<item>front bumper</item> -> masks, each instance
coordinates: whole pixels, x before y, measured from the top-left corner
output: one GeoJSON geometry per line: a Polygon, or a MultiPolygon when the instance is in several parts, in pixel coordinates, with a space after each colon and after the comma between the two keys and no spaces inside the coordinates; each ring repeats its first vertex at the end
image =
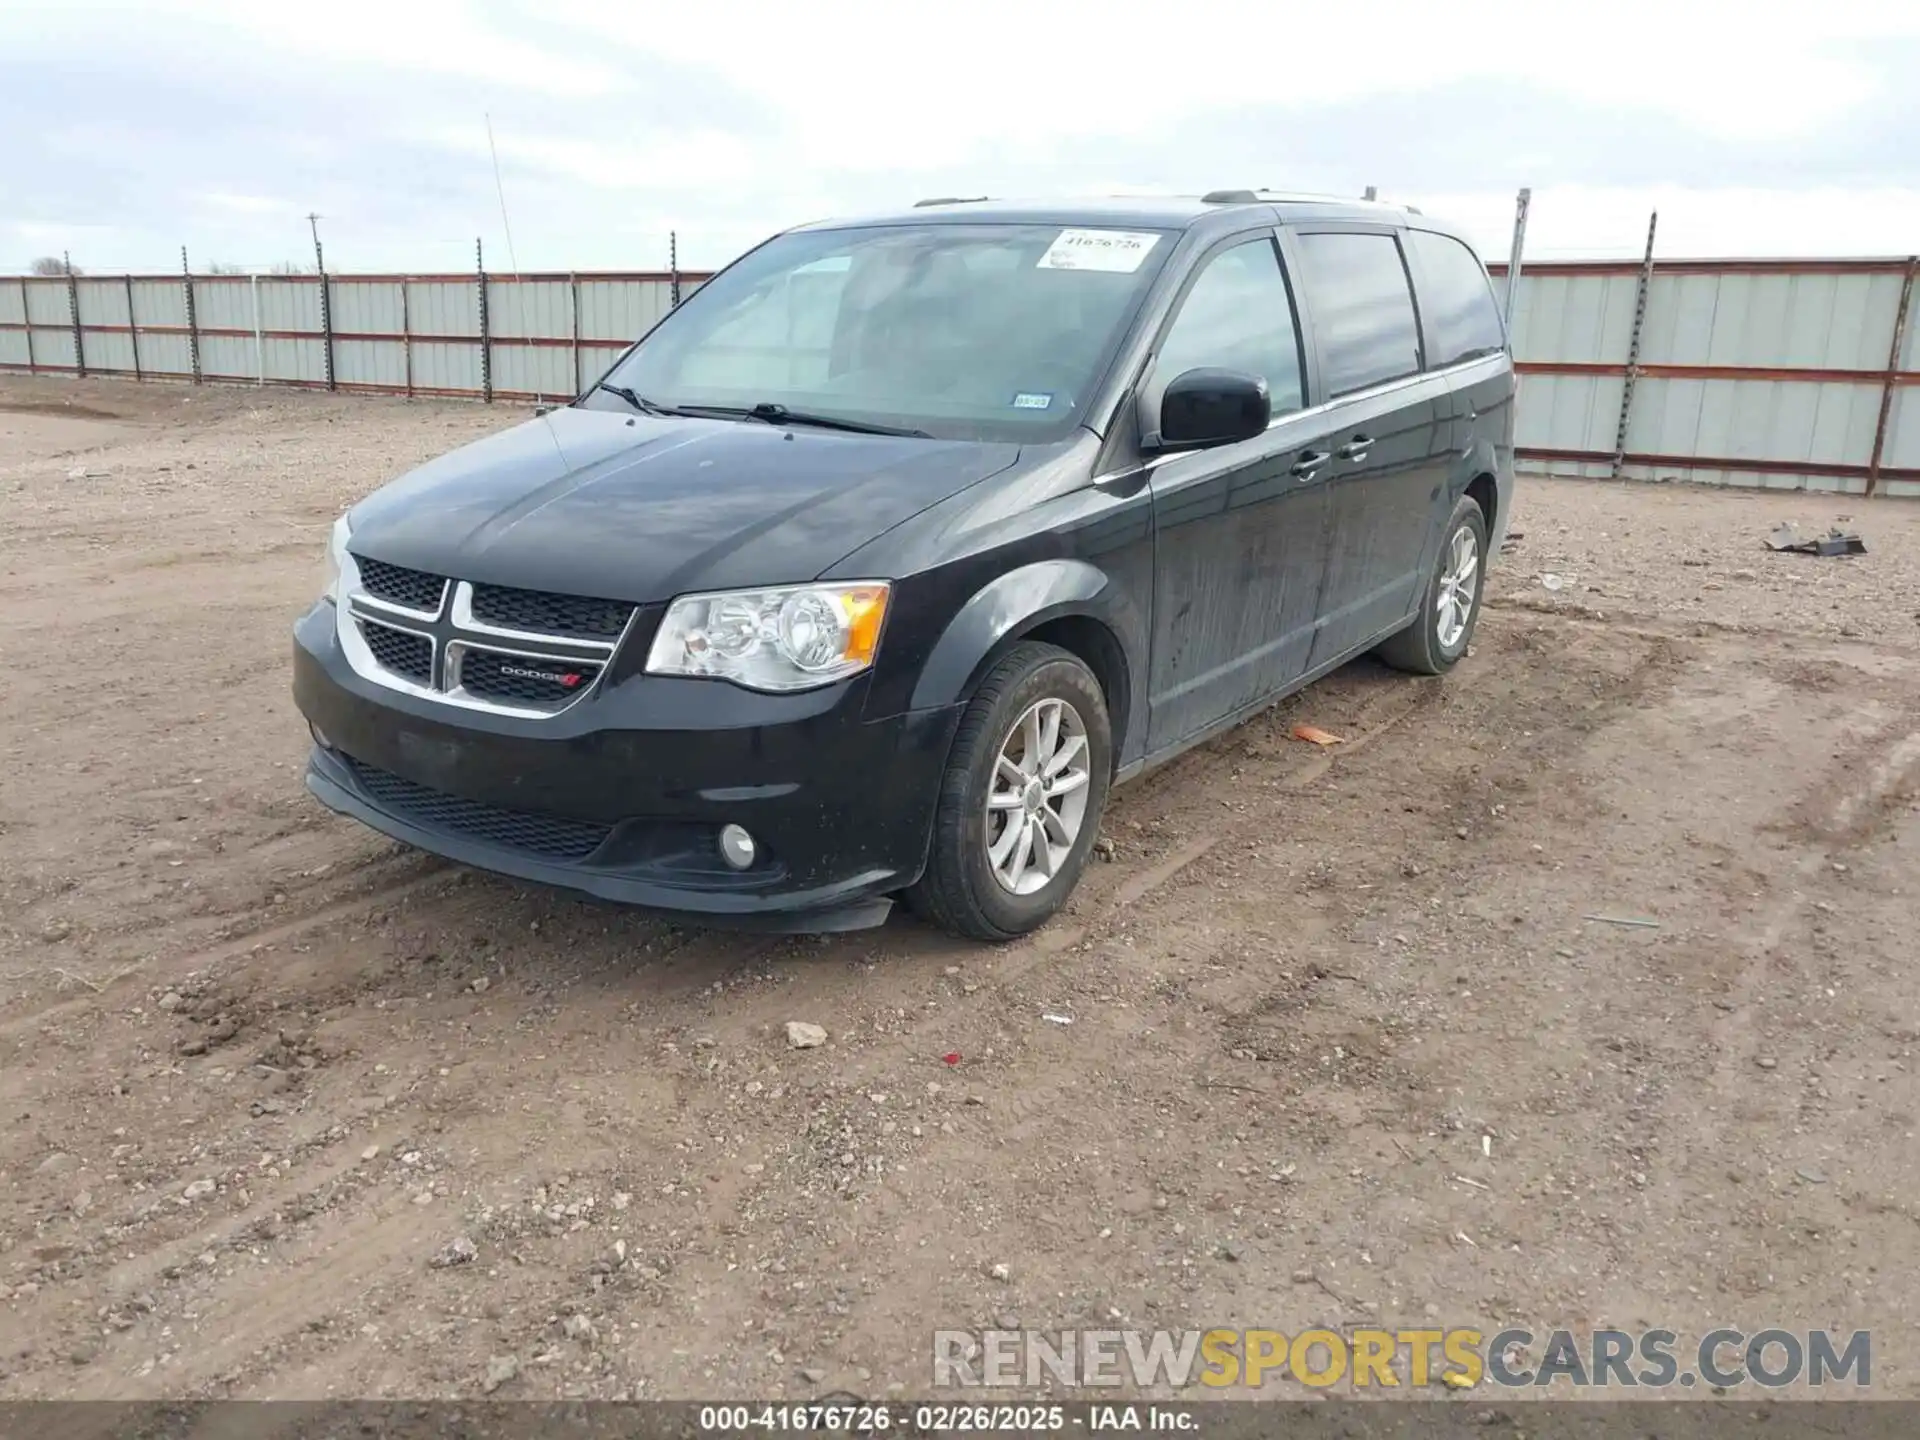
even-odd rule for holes
{"type": "Polygon", "coordinates": [[[958,716],[958,706],[868,721],[861,716],[867,677],[801,695],[761,696],[721,682],[611,673],[596,691],[556,716],[532,720],[465,710],[390,689],[355,673],[340,650],[331,603],[321,602],[295,628],[293,695],[316,735],[305,783],[322,803],[400,841],[473,867],[713,923],[797,931],[827,931],[879,924],[890,910],[890,894],[914,882],[924,866],[939,783],[958,716]],[[752,867],[734,871],[719,858],[718,830],[730,822],[747,828],[759,848],[752,867]]]}

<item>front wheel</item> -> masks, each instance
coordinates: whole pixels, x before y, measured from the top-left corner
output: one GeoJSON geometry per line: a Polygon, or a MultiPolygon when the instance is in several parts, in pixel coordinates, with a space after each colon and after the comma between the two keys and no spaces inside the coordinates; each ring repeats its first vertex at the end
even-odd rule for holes
{"type": "Polygon", "coordinates": [[[1451,515],[1419,614],[1412,625],[1380,644],[1377,654],[1389,665],[1414,674],[1439,675],[1451,669],[1466,652],[1478,617],[1485,574],[1488,537],[1486,518],[1474,499],[1462,498],[1451,515]]]}
{"type": "Polygon", "coordinates": [[[1059,909],[1083,873],[1103,813],[1111,776],[1111,729],[1105,699],[1097,679],[1077,657],[1053,645],[1022,641],[997,662],[976,691],[959,725],[941,788],[926,871],[905,897],[917,913],[957,935],[988,941],[1006,941],[1039,927],[1059,909]]]}

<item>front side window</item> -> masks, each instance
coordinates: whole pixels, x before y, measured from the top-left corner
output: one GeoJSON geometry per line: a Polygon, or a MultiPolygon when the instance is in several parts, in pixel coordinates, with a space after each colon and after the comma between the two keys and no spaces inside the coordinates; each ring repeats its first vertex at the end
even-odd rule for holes
{"type": "Polygon", "coordinates": [[[1475,254],[1453,237],[1425,231],[1408,231],[1405,236],[1420,273],[1421,315],[1427,326],[1430,368],[1438,368],[1502,350],[1505,345],[1504,326],[1488,276],[1475,254]]]}
{"type": "Polygon", "coordinates": [[[1375,233],[1309,233],[1298,236],[1303,285],[1329,397],[1336,397],[1418,372],[1421,367],[1419,331],[1408,278],[1397,243],[1391,235],[1375,233]]]}
{"type": "Polygon", "coordinates": [[[1171,233],[1047,225],[938,223],[794,232],[775,238],[701,287],[606,377],[659,406],[740,410],[762,405],[920,431],[942,438],[1037,440],[1057,438],[1082,422],[1111,355],[1177,237],[1171,233]]]}
{"type": "Polygon", "coordinates": [[[1160,347],[1155,376],[1164,383],[1194,368],[1222,368],[1260,376],[1267,381],[1275,417],[1302,408],[1303,396],[1299,333],[1291,299],[1273,240],[1265,238],[1229,247],[1207,260],[1189,290],[1160,347]]]}

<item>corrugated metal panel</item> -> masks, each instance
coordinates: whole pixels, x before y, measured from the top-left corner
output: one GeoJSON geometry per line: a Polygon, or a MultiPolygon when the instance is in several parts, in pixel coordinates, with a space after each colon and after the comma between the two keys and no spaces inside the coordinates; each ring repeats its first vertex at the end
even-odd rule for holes
{"type": "Polygon", "coordinates": [[[492,384],[497,392],[559,398],[577,393],[569,377],[570,353],[565,347],[496,344],[492,353],[492,384]]]}
{"type": "Polygon", "coordinates": [[[251,333],[254,326],[252,284],[246,277],[195,279],[194,284],[194,300],[197,324],[203,329],[243,329],[251,333]]]}
{"type": "MultiPolygon", "coordinates": [[[[410,283],[407,288],[410,329],[415,335],[479,335],[477,282],[466,283],[434,281],[410,283]]],[[[479,383],[477,361],[472,385],[477,391],[479,383]]]]}
{"type": "Polygon", "coordinates": [[[1866,465],[1870,455],[1880,396],[1878,386],[1771,381],[1677,380],[1644,377],[1637,383],[1626,448],[1633,453],[1661,455],[1700,455],[1718,458],[1866,465]]]}
{"type": "Polygon", "coordinates": [[[37,326],[65,326],[71,324],[71,317],[65,279],[31,279],[26,282],[28,321],[37,326]]]}
{"type": "Polygon", "coordinates": [[[79,316],[83,325],[130,325],[127,305],[125,281],[118,279],[83,278],[76,283],[79,316]]]}
{"type": "Polygon", "coordinates": [[[416,342],[413,347],[414,383],[422,391],[464,391],[479,394],[481,382],[479,346],[475,344],[416,342]]]}
{"type": "Polygon", "coordinates": [[[22,330],[0,330],[0,366],[31,367],[32,358],[27,331],[22,330]]]}
{"type": "Polygon", "coordinates": [[[133,311],[138,325],[186,326],[187,318],[184,283],[178,281],[134,280],[133,285],[133,311]]]}
{"type": "Polygon", "coordinates": [[[1893,328],[1893,310],[1902,278],[1896,275],[1823,273],[1799,275],[1747,274],[1662,276],[1657,269],[1649,294],[1641,357],[1642,363],[1881,370],[1886,364],[1893,328]]]}
{"type": "Polygon", "coordinates": [[[575,394],[584,391],[606,375],[623,352],[619,349],[583,345],[579,351],[575,394]]]}
{"type": "Polygon", "coordinates": [[[492,281],[488,288],[489,319],[490,331],[494,336],[531,336],[561,338],[571,336],[571,303],[566,283],[520,281],[516,282],[492,281]]]}
{"type": "MultiPolygon", "coordinates": [[[[140,355],[143,371],[148,375],[174,377],[191,375],[192,371],[188,337],[183,334],[159,334],[143,331],[139,337],[140,355]]],[[[136,290],[136,310],[142,303],[136,290]]]]}
{"type": "MultiPolygon", "coordinates": [[[[258,283],[261,328],[268,331],[297,332],[317,335],[322,329],[320,287],[317,278],[263,278],[258,283]]],[[[252,329],[253,319],[250,305],[244,316],[246,328],[252,329]]],[[[313,376],[303,378],[322,379],[324,371],[317,370],[313,376]]],[[[203,315],[201,324],[208,323],[203,315]]],[[[320,355],[320,347],[313,352],[320,355]]]]}
{"type": "Polygon", "coordinates": [[[400,283],[387,281],[360,281],[336,277],[331,284],[331,320],[334,333],[400,335],[403,329],[402,321],[403,287],[400,283]]]}
{"type": "Polygon", "coordinates": [[[0,324],[24,324],[27,317],[24,289],[15,281],[0,281],[0,324]]]}
{"type": "Polygon", "coordinates": [[[252,380],[256,378],[258,361],[255,340],[249,335],[245,337],[203,336],[200,342],[201,363],[203,376],[252,380]]]}
{"type": "Polygon", "coordinates": [[[1615,376],[1547,375],[1523,376],[1516,422],[1516,445],[1527,447],[1560,450],[1612,450],[1624,380],[1615,376]]]}
{"type": "Polygon", "coordinates": [[[1636,285],[1633,278],[1617,276],[1559,276],[1549,273],[1523,274],[1514,327],[1514,350],[1517,361],[1626,362],[1630,342],[1636,285]]]}
{"type": "Polygon", "coordinates": [[[91,372],[134,372],[134,336],[130,333],[105,333],[97,331],[85,331],[81,337],[87,369],[91,372]]]}
{"type": "Polygon", "coordinates": [[[668,283],[656,281],[591,281],[583,279],[580,283],[581,322],[580,333],[585,338],[612,339],[629,342],[640,337],[671,309],[671,290],[668,283]]]}
{"type": "MultiPolygon", "coordinates": [[[[405,349],[402,343],[395,341],[336,340],[335,345],[335,375],[337,383],[344,385],[375,385],[397,389],[404,388],[406,377],[405,349]]],[[[397,308],[399,302],[397,286],[390,302],[397,308]]],[[[383,303],[375,296],[373,303],[383,303]]]]}
{"type": "Polygon", "coordinates": [[[1917,281],[1909,297],[1906,327],[1903,338],[1903,351],[1898,368],[1910,371],[1920,371],[1920,280],[1917,281]]]}
{"type": "Polygon", "coordinates": [[[72,329],[65,327],[35,328],[32,333],[33,359],[40,368],[76,368],[72,329]]]}
{"type": "MultiPolygon", "coordinates": [[[[1862,494],[1865,488],[1865,479],[1855,476],[1782,474],[1775,472],[1652,466],[1630,463],[1622,467],[1623,478],[1656,481],[1683,481],[1689,483],[1731,487],[1780,490],[1802,490],[1825,493],[1862,494]]],[[[1603,477],[1611,472],[1601,467],[1597,472],[1603,477]]]]}
{"type": "Polygon", "coordinates": [[[1920,470],[1920,385],[1901,386],[1894,393],[1883,454],[1883,466],[1888,469],[1920,470]]]}
{"type": "Polygon", "coordinates": [[[300,339],[268,336],[263,343],[267,380],[292,380],[312,383],[324,381],[324,343],[318,339],[300,339]]]}

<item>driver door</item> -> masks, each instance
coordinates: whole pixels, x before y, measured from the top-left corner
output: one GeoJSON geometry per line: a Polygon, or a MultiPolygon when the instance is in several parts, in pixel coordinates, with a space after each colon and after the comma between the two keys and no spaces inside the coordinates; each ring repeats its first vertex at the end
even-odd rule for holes
{"type": "Polygon", "coordinates": [[[1152,652],[1150,658],[1148,752],[1162,751],[1239,716],[1304,675],[1309,664],[1326,565],[1327,477],[1332,451],[1325,416],[1307,412],[1307,351],[1276,233],[1264,231],[1227,240],[1199,262],[1163,331],[1141,392],[1142,403],[1156,405],[1168,381],[1192,368],[1219,367],[1262,376],[1270,389],[1273,420],[1264,434],[1238,443],[1159,457],[1150,471],[1156,531],[1152,652]]]}

